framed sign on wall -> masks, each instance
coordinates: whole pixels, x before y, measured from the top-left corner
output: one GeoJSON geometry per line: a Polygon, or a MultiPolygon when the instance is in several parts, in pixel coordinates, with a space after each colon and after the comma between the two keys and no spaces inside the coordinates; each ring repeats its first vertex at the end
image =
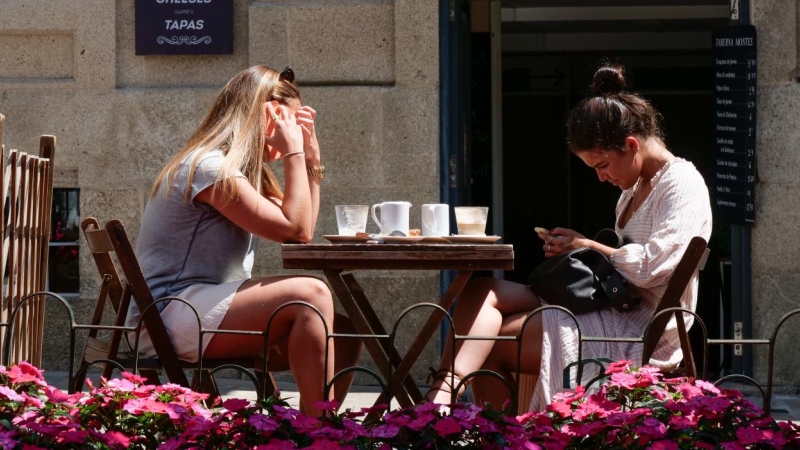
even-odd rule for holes
{"type": "Polygon", "coordinates": [[[233,53],[233,0],[135,0],[135,25],[136,55],[192,55],[229,54],[233,53]]]}

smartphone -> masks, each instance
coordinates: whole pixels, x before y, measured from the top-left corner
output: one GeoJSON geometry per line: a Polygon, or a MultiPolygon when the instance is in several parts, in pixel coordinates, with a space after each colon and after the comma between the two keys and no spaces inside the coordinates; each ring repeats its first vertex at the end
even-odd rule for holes
{"type": "Polygon", "coordinates": [[[550,231],[548,229],[540,227],[536,227],[534,228],[535,232],[542,234],[549,235],[550,235],[550,231]]]}

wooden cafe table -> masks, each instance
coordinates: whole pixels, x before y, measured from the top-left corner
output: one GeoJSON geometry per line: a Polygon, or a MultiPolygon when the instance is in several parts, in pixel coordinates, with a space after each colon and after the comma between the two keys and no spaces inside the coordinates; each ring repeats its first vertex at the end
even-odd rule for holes
{"type": "MultiPolygon", "coordinates": [[[[379,320],[371,302],[358,282],[353,272],[368,270],[458,270],[457,275],[439,302],[439,306],[448,311],[475,270],[513,270],[513,246],[496,244],[429,244],[424,239],[416,243],[380,243],[282,244],[283,268],[290,269],[322,270],[330,285],[359,334],[370,335],[383,335],[381,339],[364,339],[364,344],[384,378],[390,381],[388,392],[404,407],[422,401],[422,395],[413,379],[408,374],[445,316],[433,308],[405,355],[401,357],[392,343],[388,340],[386,330],[379,320]]],[[[389,403],[382,393],[375,404],[389,403]]]]}

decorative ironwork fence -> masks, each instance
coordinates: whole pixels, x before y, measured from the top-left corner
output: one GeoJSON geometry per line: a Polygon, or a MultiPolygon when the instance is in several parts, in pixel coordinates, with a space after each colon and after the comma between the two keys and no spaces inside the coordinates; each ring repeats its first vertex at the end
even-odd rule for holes
{"type": "MultiPolygon", "coordinates": [[[[75,375],[94,365],[110,364],[120,370],[137,371],[138,358],[134,358],[134,367],[126,367],[113,359],[101,359],[89,361],[74,371],[76,333],[80,330],[118,330],[134,333],[135,337],[132,352],[137,353],[142,322],[132,327],[78,324],[69,302],[57,294],[43,291],[31,294],[21,299],[11,310],[7,320],[1,323],[3,343],[3,364],[8,365],[13,353],[10,349],[18,339],[25,340],[24,329],[17,326],[19,316],[27,311],[27,302],[41,303],[47,298],[57,300],[70,322],[69,335],[69,386],[73,389],[75,375]]],[[[766,345],[769,351],[766,384],[766,388],[749,376],[736,374],[728,375],[716,380],[717,385],[734,380],[740,380],[756,387],[762,395],[764,413],[770,414],[770,405],[773,391],[774,361],[774,352],[780,330],[789,319],[800,313],[800,309],[790,311],[781,318],[768,339],[710,339],[707,335],[706,327],[701,318],[691,311],[680,308],[669,308],[659,314],[674,314],[676,310],[693,316],[702,333],[704,354],[699,378],[707,377],[707,355],[709,346],[742,345],[766,345]]],[[[522,340],[526,326],[534,316],[549,310],[554,310],[572,317],[577,329],[577,333],[581,342],[597,341],[643,343],[644,337],[610,338],[599,336],[583,336],[579,323],[573,314],[560,306],[542,306],[528,314],[518,335],[497,337],[457,335],[450,331],[454,348],[457,341],[472,340],[514,341],[517,345],[517,367],[515,380],[507,380],[497,373],[486,370],[481,370],[465,375],[453,391],[455,395],[465,383],[477,376],[499,377],[509,389],[509,397],[515,410],[520,378],[519,368],[522,340]]],[[[409,307],[401,313],[388,334],[380,335],[342,334],[332,333],[326,323],[326,333],[329,339],[373,339],[393,345],[404,317],[413,310],[420,308],[436,308],[451,326],[452,318],[447,311],[432,303],[420,303],[409,307]]],[[[324,322],[323,316],[315,307],[307,303],[298,301],[285,304],[272,313],[267,327],[263,332],[232,330],[214,330],[202,328],[200,319],[196,312],[198,323],[198,339],[200,343],[208,335],[219,333],[259,336],[264,340],[265,355],[269,345],[267,340],[274,317],[284,308],[300,305],[314,309],[324,322]]],[[[264,398],[265,386],[263,380],[257,379],[249,369],[235,364],[220,366],[208,371],[203,369],[202,354],[198,354],[199,360],[196,370],[201,381],[198,385],[202,386],[202,379],[224,369],[234,369],[244,374],[252,383],[259,399],[264,398]]],[[[386,380],[368,367],[354,366],[340,370],[325,384],[326,395],[336,380],[348,373],[361,372],[373,377],[381,389],[383,398],[391,398],[388,388],[392,383],[392,371],[386,380]]],[[[582,359],[582,344],[578,351],[578,359],[571,366],[577,369],[577,380],[582,380],[584,367],[589,364],[603,364],[599,359],[582,359]]],[[[173,296],[155,301],[184,301],[173,296]]],[[[265,357],[262,370],[266,373],[268,361],[265,357]]],[[[597,381],[598,376],[582,384],[586,385],[597,381]]],[[[659,315],[655,315],[648,326],[652,325],[659,315]]],[[[326,357],[324,369],[327,373],[328,362],[326,357]]],[[[568,379],[566,372],[572,368],[565,369],[564,379],[568,379]]]]}

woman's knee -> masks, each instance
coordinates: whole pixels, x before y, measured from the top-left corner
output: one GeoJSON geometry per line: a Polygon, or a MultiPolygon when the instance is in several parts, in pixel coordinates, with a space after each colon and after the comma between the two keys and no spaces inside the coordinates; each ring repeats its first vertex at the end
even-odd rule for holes
{"type": "Polygon", "coordinates": [[[327,285],[320,279],[312,277],[302,277],[297,280],[298,285],[297,300],[303,301],[310,304],[318,310],[328,323],[333,323],[334,313],[333,299],[330,291],[327,285]]]}
{"type": "Polygon", "coordinates": [[[489,303],[490,306],[495,306],[497,302],[497,295],[496,295],[498,280],[491,278],[476,278],[469,281],[464,288],[459,298],[459,304],[482,304],[489,303]]]}

